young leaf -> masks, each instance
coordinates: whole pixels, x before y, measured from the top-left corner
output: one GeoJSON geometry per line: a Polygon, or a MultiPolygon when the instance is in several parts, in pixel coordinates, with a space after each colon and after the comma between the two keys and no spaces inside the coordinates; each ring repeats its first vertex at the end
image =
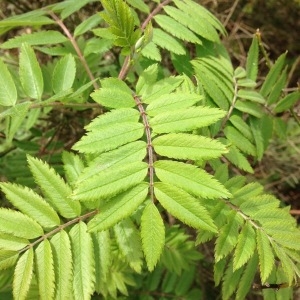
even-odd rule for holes
{"type": "Polygon", "coordinates": [[[259,228],[256,232],[257,243],[257,247],[259,258],[260,274],[262,282],[265,283],[267,280],[274,266],[275,258],[274,260],[274,255],[272,249],[270,245],[270,242],[267,235],[260,229],[259,228]]]}
{"type": "Polygon", "coordinates": [[[29,248],[19,259],[15,268],[13,283],[13,291],[14,299],[18,299],[22,300],[23,299],[25,300],[32,280],[33,270],[34,259],[34,255],[33,248],[29,248]]]}
{"type": "Polygon", "coordinates": [[[23,238],[28,239],[33,239],[43,235],[43,230],[41,226],[35,221],[29,217],[17,211],[12,211],[14,210],[4,208],[0,208],[0,230],[5,233],[14,235],[14,236],[23,238]]]}
{"type": "Polygon", "coordinates": [[[39,244],[35,251],[35,273],[37,277],[38,284],[39,290],[39,295],[40,299],[53,299],[54,295],[54,289],[55,287],[54,282],[55,278],[53,266],[53,259],[51,247],[49,242],[46,238],[44,241],[39,244]]]}
{"type": "Polygon", "coordinates": [[[156,161],[154,164],[156,174],[159,179],[163,182],[173,184],[178,187],[196,196],[207,198],[217,198],[219,197],[226,198],[230,196],[230,193],[226,190],[224,186],[220,184],[217,180],[203,170],[196,167],[196,166],[174,161],[156,161]]]}
{"type": "Polygon", "coordinates": [[[32,190],[26,187],[23,187],[15,184],[7,183],[1,183],[0,186],[2,190],[5,194],[8,200],[17,208],[22,212],[38,222],[43,228],[49,228],[60,225],[60,221],[59,217],[52,207],[41,197],[32,190]]]}
{"type": "Polygon", "coordinates": [[[222,144],[215,140],[210,139],[206,137],[198,136],[190,134],[178,133],[180,134],[169,134],[163,135],[158,137],[153,140],[153,144],[155,152],[162,156],[179,159],[190,159],[195,160],[208,159],[220,157],[224,153],[226,153],[226,148],[222,144]]]}
{"type": "Polygon", "coordinates": [[[252,40],[252,41],[247,57],[246,66],[247,78],[252,80],[256,82],[258,70],[258,60],[259,48],[258,39],[257,35],[255,35],[252,40]]]}
{"type": "Polygon", "coordinates": [[[242,266],[250,259],[254,252],[256,244],[256,239],[255,232],[250,223],[246,222],[241,231],[238,237],[237,245],[234,253],[233,268],[235,270],[239,269],[242,266]]]}
{"type": "Polygon", "coordinates": [[[72,274],[73,276],[72,268],[73,270],[72,263],[72,255],[70,241],[68,234],[63,230],[61,230],[51,238],[50,242],[52,247],[53,255],[54,266],[55,278],[55,299],[61,300],[68,299],[72,299],[72,274]]]}
{"type": "Polygon", "coordinates": [[[0,105],[5,106],[11,106],[15,105],[18,96],[16,87],[12,77],[6,65],[6,63],[5,65],[1,59],[0,60],[0,83],[1,81],[0,90],[0,105]]]}
{"type": "Polygon", "coordinates": [[[200,202],[195,198],[183,190],[172,185],[171,184],[156,182],[154,186],[155,195],[164,208],[174,216],[186,224],[197,229],[202,229],[210,231],[217,232],[217,229],[212,220],[209,214],[205,208],[201,206],[200,202]]]}
{"type": "Polygon", "coordinates": [[[116,36],[114,43],[118,46],[125,47],[126,51],[130,51],[130,47],[134,45],[140,36],[139,35],[139,29],[134,30],[135,23],[134,22],[134,17],[132,11],[125,1],[113,0],[100,0],[105,10],[100,15],[109,25],[110,32],[116,36]]]}
{"type": "Polygon", "coordinates": [[[27,156],[28,163],[31,171],[37,183],[41,188],[43,192],[47,199],[54,208],[56,210],[65,218],[72,218],[80,215],[81,209],[80,204],[72,201],[69,197],[71,194],[71,189],[57,173],[47,164],[36,158],[30,157],[32,156],[27,156]]]}
{"type": "Polygon", "coordinates": [[[132,214],[145,199],[147,195],[148,191],[148,186],[145,184],[140,184],[135,187],[111,199],[103,205],[100,206],[100,212],[95,217],[90,220],[88,224],[88,228],[89,232],[102,231],[110,228],[119,222],[132,214]]]}
{"type": "Polygon", "coordinates": [[[77,188],[74,191],[72,197],[74,200],[87,201],[109,198],[114,196],[121,192],[127,190],[143,181],[147,173],[148,165],[143,162],[135,162],[133,163],[129,163],[125,165],[112,167],[104,170],[100,172],[96,175],[88,179],[84,182],[79,184],[77,188]]]}
{"type": "Polygon", "coordinates": [[[204,107],[193,107],[191,108],[187,108],[159,114],[150,120],[150,125],[152,126],[154,133],[164,133],[179,132],[190,131],[194,129],[204,127],[214,123],[220,119],[225,115],[225,112],[221,110],[216,108],[204,107]]]}
{"type": "Polygon", "coordinates": [[[25,42],[21,47],[19,62],[20,67],[19,71],[21,84],[22,84],[24,91],[30,98],[41,100],[41,98],[43,91],[44,85],[42,72],[39,64],[32,48],[25,42]]]}
{"type": "Polygon", "coordinates": [[[114,231],[117,243],[120,250],[126,259],[130,266],[135,272],[140,273],[142,269],[142,265],[143,263],[142,258],[143,256],[141,239],[139,233],[131,219],[127,218],[128,219],[123,220],[114,226],[114,231]]]}
{"type": "Polygon", "coordinates": [[[86,300],[90,299],[92,292],[93,294],[95,277],[94,270],[94,263],[93,246],[91,237],[89,233],[87,233],[87,228],[85,222],[80,222],[72,227],[69,234],[71,241],[73,256],[73,292],[75,300],[86,300]]]}
{"type": "Polygon", "coordinates": [[[76,65],[75,60],[72,54],[68,54],[59,60],[55,66],[52,77],[52,86],[54,93],[58,93],[70,89],[72,86],[75,78],[76,72],[76,65]]]}
{"type": "Polygon", "coordinates": [[[145,255],[146,260],[149,271],[153,271],[161,255],[165,241],[165,230],[164,226],[163,221],[158,210],[153,202],[149,202],[145,208],[142,214],[141,221],[141,234],[143,250],[145,255]]]}

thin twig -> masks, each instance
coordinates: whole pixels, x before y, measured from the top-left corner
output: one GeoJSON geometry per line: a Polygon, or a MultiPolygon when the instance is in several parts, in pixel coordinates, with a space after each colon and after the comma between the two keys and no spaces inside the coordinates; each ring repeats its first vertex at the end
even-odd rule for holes
{"type": "Polygon", "coordinates": [[[95,78],[90,69],[75,39],[68,29],[64,24],[62,21],[56,14],[49,10],[48,12],[51,17],[55,20],[57,24],[61,27],[65,34],[69,39],[75,50],[77,54],[91,81],[95,81],[93,83],[94,88],[98,90],[99,86],[95,80],[95,78]]]}
{"type": "Polygon", "coordinates": [[[72,220],[57,227],[53,230],[45,234],[38,239],[28,245],[19,251],[19,253],[20,253],[24,252],[38,244],[43,241],[47,239],[55,234],[71,225],[77,223],[95,215],[99,212],[98,210],[94,210],[94,211],[89,212],[84,215],[78,217],[72,220]]]}
{"type": "Polygon", "coordinates": [[[236,0],[233,5],[232,5],[229,13],[226,18],[226,19],[223,24],[224,27],[226,27],[228,23],[232,16],[232,15],[234,12],[236,8],[239,1],[240,0],[236,0]]]}
{"type": "Polygon", "coordinates": [[[40,108],[45,107],[71,107],[71,108],[75,107],[92,108],[98,108],[101,106],[97,103],[70,103],[54,102],[42,104],[44,103],[42,102],[38,103],[35,103],[30,105],[30,109],[40,108]]]}
{"type": "MultiPolygon", "coordinates": [[[[126,57],[124,61],[118,76],[119,79],[124,80],[129,72],[132,65],[131,60],[134,55],[132,55],[132,53],[126,57]]],[[[141,29],[143,32],[148,24],[159,11],[166,5],[172,1],[173,0],[166,0],[161,3],[151,12],[143,23],[141,27],[141,29]]]]}

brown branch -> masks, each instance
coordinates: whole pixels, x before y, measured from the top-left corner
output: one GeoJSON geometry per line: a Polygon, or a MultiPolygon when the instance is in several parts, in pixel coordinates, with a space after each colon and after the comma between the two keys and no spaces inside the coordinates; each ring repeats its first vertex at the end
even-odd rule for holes
{"type": "Polygon", "coordinates": [[[20,253],[24,252],[50,237],[55,234],[71,225],[77,223],[97,214],[100,211],[96,210],[93,210],[95,211],[92,211],[76,218],[64,224],[57,227],[53,230],[45,234],[39,238],[22,249],[18,252],[20,253]]]}
{"type": "Polygon", "coordinates": [[[64,24],[60,18],[54,13],[52,11],[48,10],[49,15],[52,17],[61,28],[70,41],[74,48],[78,56],[78,57],[87,73],[91,81],[94,81],[93,85],[95,89],[98,89],[99,87],[100,86],[96,83],[95,78],[90,69],[75,39],[68,29],[64,24]]]}
{"type": "Polygon", "coordinates": [[[150,125],[145,111],[141,101],[139,97],[138,96],[134,96],[136,103],[141,115],[145,129],[146,136],[147,142],[148,162],[149,176],[149,180],[150,188],[149,186],[150,198],[153,203],[155,201],[154,194],[154,165],[153,167],[154,161],[154,153],[151,136],[150,125]]]}

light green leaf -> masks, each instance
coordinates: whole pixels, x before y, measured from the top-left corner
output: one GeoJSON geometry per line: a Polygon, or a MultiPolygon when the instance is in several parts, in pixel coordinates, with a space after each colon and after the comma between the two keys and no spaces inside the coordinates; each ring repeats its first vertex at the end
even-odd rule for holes
{"type": "Polygon", "coordinates": [[[295,91],[295,92],[289,94],[285,97],[279,101],[274,110],[277,113],[279,113],[287,110],[291,108],[292,108],[293,105],[297,103],[297,100],[299,103],[300,97],[300,93],[299,91],[295,91]]]}
{"type": "Polygon", "coordinates": [[[227,149],[229,149],[229,153],[226,153],[225,156],[230,162],[242,170],[243,170],[250,173],[254,173],[254,171],[247,159],[238,149],[238,148],[233,145],[232,145],[227,149]]]}
{"type": "Polygon", "coordinates": [[[215,260],[218,261],[225,257],[229,255],[236,245],[238,240],[238,236],[239,224],[237,216],[235,211],[231,211],[229,216],[228,217],[228,221],[226,225],[222,227],[220,231],[216,241],[215,252],[215,260]]]}
{"type": "Polygon", "coordinates": [[[14,210],[4,208],[0,208],[0,232],[2,232],[26,239],[33,239],[43,235],[43,230],[41,226],[35,221],[29,217],[17,211],[12,211],[14,210]]]}
{"type": "Polygon", "coordinates": [[[270,242],[267,235],[260,229],[259,228],[256,232],[257,244],[257,248],[259,256],[260,276],[263,283],[265,283],[269,276],[274,266],[275,261],[274,256],[272,249],[270,245],[270,242]]]}
{"type": "Polygon", "coordinates": [[[174,161],[156,161],[154,164],[156,174],[159,179],[163,182],[169,183],[174,185],[185,190],[193,195],[205,198],[216,198],[220,197],[225,198],[229,197],[231,194],[226,190],[224,186],[220,184],[217,180],[203,170],[193,165],[183,163],[174,161]]]}
{"type": "Polygon", "coordinates": [[[193,135],[191,134],[177,133],[179,134],[169,134],[163,135],[158,137],[153,140],[153,144],[155,152],[162,156],[179,159],[189,159],[196,160],[216,158],[227,152],[225,146],[219,142],[206,137],[193,135]]]}
{"type": "Polygon", "coordinates": [[[214,232],[217,232],[217,229],[213,222],[213,221],[206,209],[202,206],[198,200],[183,190],[172,185],[167,183],[155,182],[154,187],[155,195],[164,208],[175,217],[184,223],[194,228],[198,229],[202,229],[214,232]]]}
{"type": "MultiPolygon", "coordinates": [[[[220,22],[207,10],[202,6],[189,0],[181,1],[176,0],[175,3],[179,10],[189,14],[190,19],[195,22],[198,27],[197,33],[201,36],[208,40],[215,42],[219,42],[219,38],[215,28],[219,29],[223,33],[225,32],[224,28],[220,22]]],[[[178,12],[175,14],[178,15],[178,12]]]]}
{"type": "Polygon", "coordinates": [[[16,104],[17,98],[18,96],[16,87],[12,77],[6,65],[6,63],[5,65],[1,59],[0,60],[0,83],[1,81],[0,90],[0,105],[5,106],[12,106],[16,104]]]}
{"type": "Polygon", "coordinates": [[[75,300],[89,300],[94,290],[95,275],[94,262],[93,247],[91,235],[87,231],[87,225],[83,222],[79,222],[78,224],[74,225],[70,231],[69,235],[70,235],[73,257],[73,292],[75,300]]]}
{"type": "Polygon", "coordinates": [[[247,78],[252,80],[256,82],[258,70],[258,62],[259,46],[258,39],[257,35],[254,35],[249,51],[248,50],[246,65],[247,78]]]}
{"type": "Polygon", "coordinates": [[[183,47],[181,43],[170,35],[160,29],[156,28],[154,28],[153,31],[153,42],[160,47],[169,51],[175,53],[179,55],[184,55],[186,52],[185,48],[183,47]]]}
{"type": "Polygon", "coordinates": [[[93,121],[84,128],[88,131],[96,130],[99,131],[106,127],[110,127],[116,123],[134,122],[138,122],[140,115],[138,111],[139,110],[128,108],[123,108],[115,110],[112,111],[99,116],[92,120],[93,121]]]}
{"type": "Polygon", "coordinates": [[[147,184],[140,184],[127,191],[118,195],[105,203],[99,207],[100,212],[96,216],[90,220],[88,224],[88,228],[89,232],[102,231],[110,228],[119,222],[123,219],[130,216],[146,198],[148,192],[148,188],[147,184]]]}
{"type": "Polygon", "coordinates": [[[156,61],[160,62],[162,59],[160,52],[156,44],[151,41],[141,50],[141,54],[145,57],[150,59],[156,61]]]}
{"type": "Polygon", "coordinates": [[[20,36],[14,37],[15,38],[9,40],[1,45],[1,48],[6,49],[18,48],[23,47],[22,44],[25,43],[32,46],[35,45],[43,45],[56,44],[63,43],[69,40],[68,39],[68,38],[61,33],[57,31],[50,30],[46,31],[41,30],[41,31],[36,32],[29,34],[24,34],[20,36]]]}
{"type": "Polygon", "coordinates": [[[59,60],[55,66],[52,77],[52,86],[54,93],[58,93],[70,89],[72,86],[75,78],[76,72],[76,65],[75,60],[72,54],[68,54],[59,60]]]}
{"type": "Polygon", "coordinates": [[[229,120],[233,126],[241,132],[244,136],[246,138],[251,142],[255,141],[254,140],[253,134],[250,127],[245,120],[241,117],[237,115],[232,115],[229,120]]]}
{"type": "Polygon", "coordinates": [[[164,15],[156,15],[154,18],[155,20],[162,29],[176,37],[182,40],[197,44],[202,44],[201,40],[191,31],[184,26],[183,25],[172,18],[168,16],[164,15]],[[176,30],[173,29],[177,28],[176,29],[176,30]]]}
{"type": "Polygon", "coordinates": [[[96,175],[80,183],[73,193],[72,197],[74,200],[87,201],[104,199],[112,197],[123,191],[127,190],[143,181],[147,173],[148,168],[148,164],[141,162],[135,162],[124,165],[106,169],[100,172],[96,175]]]}
{"type": "Polygon", "coordinates": [[[225,135],[228,139],[233,144],[237,147],[244,152],[253,156],[257,155],[256,154],[256,150],[253,144],[246,138],[237,130],[233,127],[231,126],[227,126],[224,130],[225,135]]]}
{"type": "Polygon", "coordinates": [[[98,13],[97,13],[86,19],[77,26],[74,31],[74,37],[76,37],[85,33],[88,31],[89,31],[100,23],[102,19],[98,13]]]}
{"type": "Polygon", "coordinates": [[[149,7],[143,2],[145,1],[139,0],[126,0],[130,5],[147,14],[149,14],[149,7]]]}
{"type": "Polygon", "coordinates": [[[189,93],[189,94],[182,92],[174,92],[176,93],[166,94],[159,97],[148,105],[146,110],[148,115],[151,116],[155,116],[161,113],[166,112],[175,111],[180,109],[184,109],[190,107],[203,99],[203,96],[195,93],[189,93]]]}
{"type": "Polygon", "coordinates": [[[67,152],[65,150],[62,154],[63,168],[64,166],[65,175],[67,179],[67,182],[72,185],[73,184],[78,180],[78,178],[83,171],[84,167],[84,164],[80,157],[71,152],[67,152]]]}
{"type": "Polygon", "coordinates": [[[287,52],[285,52],[277,59],[275,63],[271,68],[265,79],[261,88],[260,93],[265,99],[267,96],[271,91],[274,85],[278,79],[283,68],[285,63],[285,60],[287,52]]]}
{"type": "Polygon", "coordinates": [[[0,244],[2,249],[17,251],[20,250],[25,247],[29,244],[29,241],[26,239],[18,237],[13,236],[13,235],[0,232],[0,244]]]}
{"type": "Polygon", "coordinates": [[[43,77],[41,69],[34,52],[30,46],[27,43],[23,44],[22,43],[19,59],[20,70],[19,68],[20,80],[22,85],[25,93],[31,98],[41,100],[42,95],[44,86],[43,77]]]}
{"type": "Polygon", "coordinates": [[[259,93],[255,91],[250,90],[246,90],[240,89],[238,92],[237,96],[242,99],[244,99],[257,103],[265,104],[265,100],[260,93],[259,93]]]}
{"type": "Polygon", "coordinates": [[[153,271],[162,253],[163,248],[165,241],[165,230],[163,221],[158,210],[153,202],[149,202],[145,208],[142,214],[141,221],[141,234],[143,250],[145,255],[147,266],[149,271],[153,271]]]}
{"type": "Polygon", "coordinates": [[[246,263],[247,263],[253,254],[255,250],[256,242],[256,237],[255,232],[250,223],[246,222],[241,231],[238,237],[236,248],[234,253],[233,268],[235,270],[239,269],[241,267],[246,263]]]}
{"type": "Polygon", "coordinates": [[[242,67],[241,66],[237,67],[234,71],[234,78],[238,79],[242,79],[246,78],[246,70],[242,67]]]}
{"type": "Polygon", "coordinates": [[[236,299],[246,299],[246,295],[247,295],[252,285],[255,276],[257,271],[258,261],[258,256],[256,252],[255,252],[253,256],[250,259],[247,265],[239,282],[239,283],[236,295],[236,299]]]}
{"type": "Polygon", "coordinates": [[[239,79],[237,82],[238,87],[242,87],[253,88],[257,86],[257,83],[254,81],[250,79],[239,79]]]}
{"type": "Polygon", "coordinates": [[[72,201],[69,197],[71,194],[71,189],[57,173],[47,164],[36,158],[30,157],[32,156],[27,156],[29,167],[35,179],[35,180],[42,190],[47,199],[54,208],[56,210],[60,213],[59,214],[66,218],[73,218],[80,215],[81,209],[80,204],[72,201]]]}
{"type": "Polygon", "coordinates": [[[108,229],[107,231],[96,232],[92,234],[93,243],[94,247],[95,265],[95,276],[96,278],[95,289],[98,293],[103,292],[102,284],[107,282],[107,278],[111,270],[112,256],[110,236],[108,229]]]}
{"type": "Polygon", "coordinates": [[[39,295],[40,299],[54,299],[54,291],[55,287],[54,282],[55,278],[53,266],[53,259],[51,247],[49,242],[46,238],[44,241],[39,244],[35,251],[35,273],[37,277],[38,284],[39,290],[39,295]]]}
{"type": "Polygon", "coordinates": [[[11,16],[13,17],[6,18],[0,21],[0,28],[2,28],[1,33],[5,32],[10,29],[14,27],[19,27],[19,26],[23,27],[30,26],[39,26],[43,25],[52,24],[55,22],[49,18],[44,16],[44,15],[48,13],[44,10],[34,10],[23,14],[17,15],[11,16]]]}
{"type": "Polygon", "coordinates": [[[164,133],[179,132],[190,131],[194,129],[203,127],[207,126],[216,122],[224,116],[225,112],[221,110],[216,108],[204,107],[195,107],[163,113],[159,114],[150,120],[150,125],[152,126],[154,133],[164,133]]]}
{"type": "Polygon", "coordinates": [[[227,265],[227,266],[224,277],[223,276],[222,291],[222,299],[225,300],[229,300],[237,288],[238,285],[240,281],[241,275],[242,277],[243,268],[241,268],[235,271],[233,268],[232,258],[227,265]]]}
{"type": "Polygon", "coordinates": [[[33,248],[30,248],[21,256],[17,263],[14,274],[13,285],[13,291],[14,299],[22,300],[24,299],[25,300],[32,280],[33,270],[33,265],[34,255],[33,248]]]}
{"type": "Polygon", "coordinates": [[[235,104],[235,108],[240,111],[247,113],[258,118],[262,118],[263,116],[263,112],[261,108],[260,110],[260,106],[256,103],[253,103],[253,102],[237,100],[235,104]]]}
{"type": "Polygon", "coordinates": [[[52,237],[50,241],[53,251],[54,268],[55,276],[55,299],[60,300],[64,300],[73,299],[72,292],[72,277],[73,273],[72,260],[72,255],[70,241],[68,234],[63,230],[61,230],[52,237]]]}
{"type": "Polygon", "coordinates": [[[8,115],[6,125],[5,132],[6,136],[6,140],[10,142],[12,141],[16,133],[22,124],[28,113],[29,108],[31,103],[28,101],[29,102],[20,103],[8,109],[1,114],[0,115],[0,119],[2,114],[2,116],[8,115]]]}
{"type": "Polygon", "coordinates": [[[138,231],[131,219],[127,218],[114,226],[114,231],[117,243],[120,250],[123,255],[126,259],[130,266],[135,272],[139,273],[141,272],[143,263],[142,258],[143,256],[141,239],[138,231]]]}
{"type": "MultiPolygon", "coordinates": [[[[19,251],[17,250],[9,250],[5,248],[5,245],[1,244],[0,253],[0,271],[2,271],[2,275],[4,270],[10,269],[15,266],[19,256],[19,251]]],[[[3,240],[1,237],[2,235],[0,232],[0,242],[4,241],[3,240]]],[[[7,239],[3,242],[7,242],[8,239],[7,239]]],[[[2,279],[4,277],[0,278],[2,279]]],[[[9,241],[10,242],[12,239],[9,241]]]]}
{"type": "Polygon", "coordinates": [[[1,183],[0,186],[2,190],[5,194],[8,200],[17,208],[22,212],[30,217],[39,223],[43,228],[49,228],[60,225],[60,220],[58,215],[48,203],[44,199],[29,188],[10,183],[1,183]]]}
{"type": "Polygon", "coordinates": [[[145,78],[146,81],[141,91],[143,103],[149,104],[153,101],[157,99],[161,96],[166,94],[168,95],[176,89],[183,81],[183,77],[181,76],[174,77],[170,76],[151,84],[150,75],[145,78]]]}
{"type": "Polygon", "coordinates": [[[123,145],[137,140],[143,136],[144,132],[144,127],[142,123],[124,122],[121,123],[116,121],[116,123],[109,126],[104,127],[99,130],[94,130],[81,138],[81,140],[74,145],[72,149],[85,153],[100,153],[115,149],[123,145]]]}
{"type": "MultiPolygon", "coordinates": [[[[136,86],[136,91],[137,95],[144,95],[145,90],[150,88],[148,87],[152,86],[157,81],[158,69],[158,64],[153,64],[143,70],[138,79],[136,86]]],[[[174,80],[174,77],[170,77],[173,78],[174,80]]]]}
{"type": "Polygon", "coordinates": [[[127,144],[116,149],[102,154],[89,163],[89,166],[82,171],[79,177],[77,182],[79,183],[97,174],[101,171],[110,168],[114,166],[141,161],[145,158],[147,149],[147,144],[143,141],[136,141],[131,143],[127,144]]]}

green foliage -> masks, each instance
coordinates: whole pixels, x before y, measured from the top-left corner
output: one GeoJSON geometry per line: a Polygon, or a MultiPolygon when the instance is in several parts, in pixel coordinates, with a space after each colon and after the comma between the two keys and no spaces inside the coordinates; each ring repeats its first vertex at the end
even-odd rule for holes
{"type": "Polygon", "coordinates": [[[287,77],[284,53],[272,66],[261,88],[256,82],[258,77],[259,41],[256,34],[249,50],[245,68],[241,66],[234,69],[227,51],[220,42],[219,34],[226,35],[223,25],[205,8],[190,0],[146,4],[139,0],[102,0],[103,10],[74,27],[74,36],[61,22],[90,1],[67,0],[43,9],[0,21],[0,34],[19,26],[33,26],[35,32],[10,39],[1,45],[2,49],[19,48],[19,59],[3,57],[0,61],[0,124],[5,142],[0,146],[1,156],[0,166],[6,173],[1,175],[15,183],[1,182],[0,187],[5,197],[0,212],[0,299],[7,291],[17,299],[89,299],[99,297],[107,299],[125,297],[140,299],[169,299],[205,299],[197,274],[198,266],[207,267],[203,255],[194,245],[214,241],[214,278],[217,285],[221,284],[222,299],[245,299],[258,272],[262,283],[286,284],[289,290],[299,279],[300,233],[287,208],[282,208],[279,200],[263,191],[263,187],[257,182],[248,183],[247,173],[253,173],[256,162],[263,159],[273,133],[280,122],[276,114],[293,108],[300,92],[282,93],[287,77]],[[71,130],[62,138],[59,116],[63,116],[63,127],[71,130]],[[55,23],[63,28],[67,38],[54,28],[55,23]],[[108,62],[107,53],[119,59],[108,62]],[[45,54],[47,58],[47,64],[38,63],[45,54]],[[36,28],[52,24],[51,30],[36,28]],[[44,153],[54,154],[49,159],[44,153]],[[95,36],[85,35],[93,32],[95,36]]]}

